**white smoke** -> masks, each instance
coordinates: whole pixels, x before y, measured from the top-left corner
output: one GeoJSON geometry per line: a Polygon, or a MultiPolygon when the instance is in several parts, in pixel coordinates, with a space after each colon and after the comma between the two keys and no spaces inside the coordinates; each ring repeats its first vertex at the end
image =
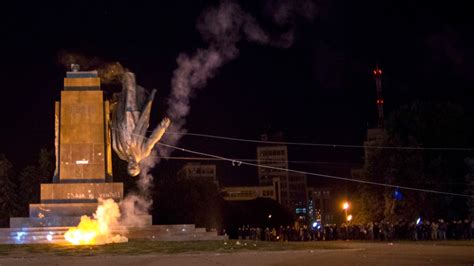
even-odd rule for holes
{"type": "MultiPolygon", "coordinates": [[[[185,126],[187,116],[190,110],[190,98],[195,94],[196,90],[206,86],[208,80],[214,76],[219,68],[239,55],[238,43],[243,40],[260,44],[286,48],[291,46],[294,40],[295,17],[301,16],[310,21],[314,14],[314,4],[310,1],[270,1],[268,8],[272,10],[272,20],[279,25],[289,25],[287,30],[283,33],[273,37],[263,29],[251,15],[247,13],[234,1],[224,0],[218,6],[210,8],[200,15],[196,26],[204,40],[208,43],[208,47],[204,49],[199,49],[192,55],[181,53],[177,59],[177,68],[173,73],[171,94],[168,99],[168,107],[167,114],[172,122],[167,134],[161,139],[164,143],[175,146],[186,131],[185,126]]],[[[162,157],[168,157],[172,149],[160,147],[159,152],[162,157]]]]}
{"type": "Polygon", "coordinates": [[[149,212],[153,202],[151,198],[151,189],[153,186],[153,176],[150,172],[159,161],[156,151],[153,150],[151,154],[140,162],[141,171],[137,184],[138,191],[135,193],[130,193],[120,202],[121,216],[120,224],[127,227],[143,227],[150,223],[150,218],[149,212]]]}
{"type": "Polygon", "coordinates": [[[148,198],[140,194],[131,193],[127,195],[120,203],[121,217],[120,221],[120,225],[128,227],[143,227],[149,224],[149,211],[152,204],[152,201],[148,198]]]}
{"type": "MultiPolygon", "coordinates": [[[[167,115],[172,122],[168,130],[169,134],[164,135],[161,141],[170,145],[176,145],[185,132],[186,118],[190,111],[190,100],[198,89],[205,87],[209,79],[213,78],[220,67],[238,57],[239,53],[238,43],[243,40],[264,45],[269,45],[284,48],[290,47],[294,41],[296,18],[301,17],[307,20],[312,20],[314,13],[314,6],[310,0],[280,1],[269,1],[268,7],[272,10],[272,21],[279,26],[287,26],[285,31],[276,36],[272,36],[260,27],[255,18],[248,14],[235,2],[231,0],[222,0],[218,6],[210,8],[202,13],[198,20],[196,27],[204,40],[208,43],[208,48],[198,49],[192,56],[182,52],[177,59],[177,67],[173,73],[171,93],[168,99],[168,106],[167,115]]],[[[153,185],[153,177],[150,172],[160,160],[157,153],[154,149],[151,155],[140,162],[141,174],[137,183],[139,191],[137,194],[129,194],[120,204],[122,212],[121,224],[140,227],[146,224],[147,215],[151,206],[150,190],[153,185]]],[[[160,157],[168,157],[173,149],[160,147],[159,152],[160,157]]]]}

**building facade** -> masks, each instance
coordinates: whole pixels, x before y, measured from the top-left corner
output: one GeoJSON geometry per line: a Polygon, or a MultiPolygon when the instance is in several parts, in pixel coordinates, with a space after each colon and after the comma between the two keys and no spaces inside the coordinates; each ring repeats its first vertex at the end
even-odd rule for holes
{"type": "Polygon", "coordinates": [[[271,185],[263,186],[247,186],[229,187],[225,187],[221,188],[221,192],[224,200],[231,201],[240,201],[253,200],[259,198],[267,198],[272,199],[280,203],[280,188],[279,179],[274,178],[271,185]]]}
{"type": "Polygon", "coordinates": [[[307,194],[307,178],[305,174],[299,173],[294,173],[290,172],[288,175],[288,198],[289,204],[294,210],[296,215],[300,217],[305,217],[308,211],[307,204],[308,199],[307,194]]]}
{"type": "Polygon", "coordinates": [[[337,208],[332,190],[328,188],[314,188],[310,187],[307,189],[308,201],[308,217],[310,222],[316,222],[321,225],[332,224],[338,222],[337,215],[339,210],[337,208]]]}
{"type": "Polygon", "coordinates": [[[269,185],[277,178],[280,182],[280,197],[282,206],[292,211],[292,213],[299,215],[307,212],[306,205],[307,200],[306,183],[306,175],[297,173],[292,173],[288,172],[288,149],[286,145],[269,145],[267,146],[261,146],[257,147],[258,179],[261,186],[269,185]]]}
{"type": "Polygon", "coordinates": [[[178,180],[195,180],[206,181],[214,183],[218,185],[216,165],[212,164],[190,163],[186,163],[178,172],[178,180]]]}

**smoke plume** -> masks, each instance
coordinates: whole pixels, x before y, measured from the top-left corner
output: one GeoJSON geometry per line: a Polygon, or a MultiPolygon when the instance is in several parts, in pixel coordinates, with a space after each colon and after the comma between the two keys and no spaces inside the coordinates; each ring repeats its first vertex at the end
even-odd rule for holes
{"type": "MultiPolygon", "coordinates": [[[[182,52],[177,59],[177,68],[173,73],[171,93],[168,99],[168,107],[167,114],[172,122],[167,134],[163,137],[162,142],[175,146],[185,132],[186,117],[190,110],[190,100],[198,89],[205,87],[209,79],[213,78],[220,67],[236,58],[239,54],[238,43],[244,41],[283,48],[290,47],[294,40],[296,17],[302,17],[307,20],[311,20],[314,15],[314,6],[311,1],[270,1],[266,8],[271,11],[272,21],[279,26],[284,26],[287,30],[276,35],[269,34],[257,23],[256,19],[242,9],[236,2],[223,0],[218,6],[210,8],[202,13],[198,20],[196,27],[202,37],[208,44],[208,48],[198,49],[192,56],[182,52]]],[[[161,156],[168,157],[172,149],[160,147],[159,152],[161,156]]]]}
{"type": "Polygon", "coordinates": [[[128,227],[142,227],[147,225],[149,221],[149,211],[152,204],[152,200],[145,196],[141,194],[133,193],[129,193],[120,203],[121,216],[120,225],[128,227]]]}
{"type": "Polygon", "coordinates": [[[85,71],[92,70],[97,70],[102,83],[105,84],[116,83],[120,83],[122,76],[127,70],[118,62],[109,62],[100,58],[96,57],[81,55],[83,54],[72,53],[64,51],[60,51],[57,56],[58,63],[68,69],[71,67],[71,64],[79,64],[81,69],[85,71]]]}

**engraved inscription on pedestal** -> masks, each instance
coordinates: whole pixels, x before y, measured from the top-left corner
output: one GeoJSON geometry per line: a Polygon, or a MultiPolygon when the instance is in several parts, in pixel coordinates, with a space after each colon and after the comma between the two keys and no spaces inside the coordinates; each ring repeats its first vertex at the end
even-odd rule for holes
{"type": "Polygon", "coordinates": [[[96,202],[98,198],[111,198],[119,200],[123,198],[123,183],[81,183],[77,184],[41,184],[41,203],[54,202],[76,202],[79,200],[84,200],[84,202],[88,202],[92,201],[96,202]]]}

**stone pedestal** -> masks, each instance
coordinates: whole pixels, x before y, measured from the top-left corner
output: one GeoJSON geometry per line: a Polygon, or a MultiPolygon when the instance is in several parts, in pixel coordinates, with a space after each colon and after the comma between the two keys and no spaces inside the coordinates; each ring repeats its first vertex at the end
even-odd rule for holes
{"type": "Polygon", "coordinates": [[[78,224],[82,215],[92,215],[96,210],[99,197],[104,199],[111,198],[119,202],[123,197],[123,183],[112,183],[112,174],[109,118],[109,102],[104,100],[103,92],[100,88],[100,81],[96,71],[88,72],[68,72],[64,82],[64,89],[61,93],[61,100],[55,103],[55,123],[56,169],[52,184],[41,184],[41,204],[30,204],[29,218],[10,218],[10,227],[15,228],[22,227],[73,226],[78,224]]]}

